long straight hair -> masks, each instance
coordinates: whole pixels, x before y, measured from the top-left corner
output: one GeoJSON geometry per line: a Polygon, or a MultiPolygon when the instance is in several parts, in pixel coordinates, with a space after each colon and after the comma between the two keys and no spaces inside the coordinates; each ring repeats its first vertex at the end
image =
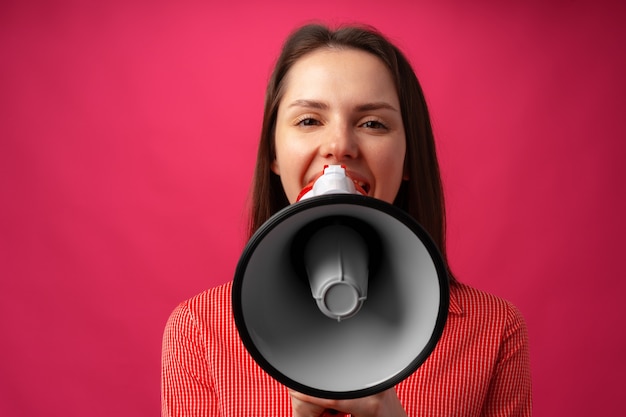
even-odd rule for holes
{"type": "Polygon", "coordinates": [[[289,204],[279,177],[271,171],[271,165],[275,157],[275,131],[278,107],[284,94],[284,78],[295,62],[305,55],[322,48],[354,49],[365,51],[379,58],[389,70],[393,78],[399,99],[406,138],[405,168],[409,179],[402,182],[394,204],[408,213],[428,232],[440,251],[447,265],[445,241],[446,236],[444,195],[430,118],[423,92],[413,69],[403,53],[375,28],[364,26],[345,26],[333,30],[326,26],[317,24],[308,24],[294,31],[285,42],[267,86],[263,121],[254,176],[249,216],[248,239],[252,236],[260,226],[274,214],[289,204]]]}

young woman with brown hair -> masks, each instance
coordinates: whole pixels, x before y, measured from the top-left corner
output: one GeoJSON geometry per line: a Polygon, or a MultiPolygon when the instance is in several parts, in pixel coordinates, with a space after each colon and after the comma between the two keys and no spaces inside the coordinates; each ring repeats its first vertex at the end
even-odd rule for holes
{"type": "MultiPolygon", "coordinates": [[[[325,165],[341,164],[369,196],[395,205],[410,214],[429,233],[445,259],[445,219],[443,194],[430,119],[422,91],[411,65],[398,48],[373,28],[352,26],[332,30],[322,25],[307,25],[294,32],[286,41],[268,85],[251,205],[250,236],[267,220],[283,208],[295,202],[300,191],[316,177],[325,165]]],[[[372,396],[350,400],[332,400],[316,398],[287,389],[262,370],[247,353],[239,337],[232,315],[231,295],[232,283],[213,288],[179,305],[166,325],[163,348],[163,416],[320,416],[332,410],[357,417],[376,416],[525,416],[531,415],[531,383],[526,325],[518,310],[508,302],[450,279],[450,304],[445,330],[434,351],[419,369],[395,387],[372,396]]]]}

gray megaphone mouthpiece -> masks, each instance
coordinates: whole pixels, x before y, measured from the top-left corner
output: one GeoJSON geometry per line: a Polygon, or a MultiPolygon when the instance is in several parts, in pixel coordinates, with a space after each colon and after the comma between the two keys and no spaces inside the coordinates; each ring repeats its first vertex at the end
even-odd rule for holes
{"type": "MultiPolygon", "coordinates": [[[[302,256],[312,295],[322,313],[328,317],[340,321],[351,317],[357,314],[367,297],[369,266],[369,253],[368,246],[361,234],[344,222],[338,220],[319,228],[308,238],[304,245],[302,256]]],[[[344,166],[332,165],[325,168],[322,176],[315,181],[310,192],[300,197],[300,201],[311,197],[335,193],[350,194],[357,194],[354,182],[346,175],[344,166]]]]}
{"type": "Polygon", "coordinates": [[[357,314],[367,296],[368,276],[368,251],[367,246],[362,237],[356,231],[349,227],[341,224],[332,224],[316,232],[307,242],[304,249],[304,261],[308,279],[313,297],[322,313],[331,318],[341,321],[357,314]]]}

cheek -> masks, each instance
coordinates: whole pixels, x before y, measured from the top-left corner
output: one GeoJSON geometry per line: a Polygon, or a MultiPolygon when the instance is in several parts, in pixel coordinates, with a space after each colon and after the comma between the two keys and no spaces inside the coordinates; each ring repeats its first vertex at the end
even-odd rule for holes
{"type": "Polygon", "coordinates": [[[300,180],[302,176],[300,159],[294,153],[286,152],[283,147],[281,152],[277,152],[276,158],[273,164],[273,172],[279,176],[284,191],[290,203],[294,203],[301,189],[300,180]]]}
{"type": "Polygon", "coordinates": [[[395,199],[405,176],[405,146],[404,142],[398,142],[395,146],[384,149],[379,149],[377,154],[379,163],[377,164],[376,176],[377,180],[378,198],[386,201],[392,204],[395,199]]]}
{"type": "Polygon", "coordinates": [[[277,171],[279,171],[281,176],[288,176],[293,180],[300,180],[307,168],[307,164],[314,153],[310,138],[307,140],[296,135],[280,135],[277,133],[275,144],[276,148],[275,152],[276,156],[274,163],[277,171]]]}
{"type": "Polygon", "coordinates": [[[391,167],[382,173],[383,183],[380,184],[380,193],[381,193],[379,198],[391,204],[395,200],[400,189],[403,177],[403,170],[395,167],[391,167]]]}

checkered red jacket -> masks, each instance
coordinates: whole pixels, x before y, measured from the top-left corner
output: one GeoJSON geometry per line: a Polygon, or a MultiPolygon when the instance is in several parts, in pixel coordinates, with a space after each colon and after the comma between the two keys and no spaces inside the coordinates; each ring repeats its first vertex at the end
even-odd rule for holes
{"type": "MultiPolygon", "coordinates": [[[[531,383],[527,331],[525,323],[519,311],[508,302],[465,285],[453,283],[450,289],[450,303],[448,319],[442,337],[432,354],[414,374],[396,386],[397,394],[408,415],[421,417],[458,416],[531,416],[531,383]]],[[[231,306],[231,282],[204,292],[179,305],[173,312],[167,323],[164,334],[162,364],[162,417],[201,417],[205,416],[238,417],[251,416],[266,417],[286,417],[292,415],[290,400],[286,389],[264,372],[249,355],[240,340],[233,320],[231,306]]]]}

